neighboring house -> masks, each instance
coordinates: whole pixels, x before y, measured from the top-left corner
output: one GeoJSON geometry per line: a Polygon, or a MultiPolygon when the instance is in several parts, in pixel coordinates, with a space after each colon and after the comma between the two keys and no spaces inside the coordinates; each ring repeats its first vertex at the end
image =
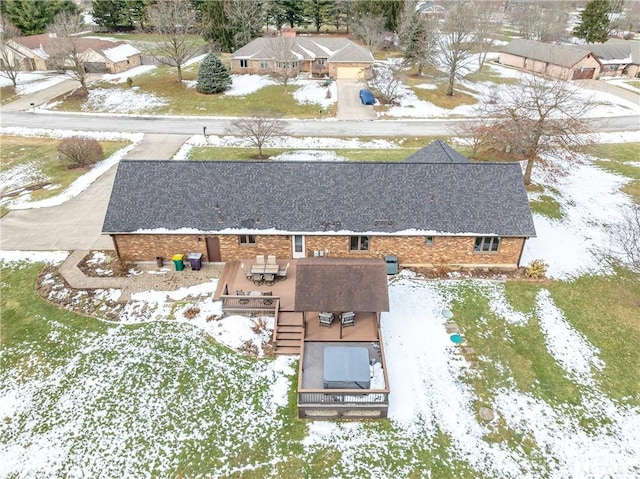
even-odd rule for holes
{"type": "MultiPolygon", "coordinates": [[[[79,47],[84,59],[86,71],[98,73],[120,73],[141,64],[141,52],[131,45],[125,42],[91,37],[81,37],[79,41],[79,47]]],[[[56,38],[55,34],[43,34],[30,36],[18,37],[8,40],[7,47],[11,49],[23,69],[29,71],[43,71],[57,68],[52,60],[53,52],[55,48],[56,38]]]]}
{"type": "Polygon", "coordinates": [[[529,40],[517,39],[504,46],[500,51],[499,62],[505,65],[520,68],[524,70],[554,78],[567,80],[588,79],[597,79],[603,66],[594,53],[570,46],[562,46],[529,40]]]}
{"type": "Polygon", "coordinates": [[[232,54],[230,58],[231,64],[231,74],[267,74],[277,68],[283,67],[277,59],[283,52],[278,51],[285,45],[292,60],[286,67],[292,68],[299,73],[306,73],[315,78],[350,79],[358,78],[365,79],[371,77],[374,58],[370,51],[346,38],[332,37],[291,37],[286,35],[282,37],[262,37],[254,40],[232,54]]]}
{"type": "Polygon", "coordinates": [[[518,268],[525,240],[536,235],[519,163],[476,163],[467,161],[445,145],[438,142],[400,163],[325,162],[123,161],[119,165],[103,227],[103,233],[111,235],[118,256],[125,260],[152,261],[159,257],[169,258],[177,253],[200,252],[205,261],[217,262],[243,259],[258,254],[271,254],[283,259],[325,256],[340,258],[381,258],[392,253],[405,266],[493,267],[518,268]]]}
{"type": "Polygon", "coordinates": [[[422,15],[429,17],[443,17],[446,13],[446,9],[442,6],[430,1],[421,1],[416,6],[416,10],[422,15]]]}
{"type": "Polygon", "coordinates": [[[598,59],[602,65],[600,73],[600,77],[613,77],[624,76],[633,78],[639,76],[640,68],[640,42],[636,41],[619,39],[610,39],[603,44],[583,45],[575,45],[575,48],[592,52],[598,59]]]}

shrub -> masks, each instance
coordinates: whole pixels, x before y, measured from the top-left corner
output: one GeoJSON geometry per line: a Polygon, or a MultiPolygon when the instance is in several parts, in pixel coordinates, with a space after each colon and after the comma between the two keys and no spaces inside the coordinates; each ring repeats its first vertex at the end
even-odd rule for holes
{"type": "Polygon", "coordinates": [[[183,314],[186,319],[193,319],[200,313],[200,309],[197,307],[190,307],[185,310],[183,314]]]}
{"type": "Polygon", "coordinates": [[[63,164],[69,169],[78,168],[91,165],[104,159],[104,153],[102,147],[96,139],[73,136],[62,140],[58,147],[58,155],[63,164]]]}
{"type": "Polygon", "coordinates": [[[126,80],[126,82],[129,88],[132,88],[133,84],[133,79],[131,77],[127,77],[126,80]]]}
{"type": "Polygon", "coordinates": [[[219,93],[227,89],[231,86],[232,82],[231,78],[227,69],[217,56],[210,52],[203,60],[199,68],[196,81],[196,91],[207,94],[219,93]]]}
{"type": "Polygon", "coordinates": [[[536,279],[540,279],[544,277],[548,268],[548,266],[543,260],[537,259],[532,261],[529,265],[526,266],[525,271],[525,276],[529,278],[536,279]]]}

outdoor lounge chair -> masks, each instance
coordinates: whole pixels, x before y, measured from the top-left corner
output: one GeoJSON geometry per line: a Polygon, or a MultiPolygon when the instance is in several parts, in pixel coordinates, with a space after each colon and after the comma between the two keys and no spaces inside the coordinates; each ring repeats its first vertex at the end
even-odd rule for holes
{"type": "Polygon", "coordinates": [[[340,315],[342,326],[345,327],[350,326],[354,326],[355,324],[355,313],[353,312],[344,312],[340,315]]]}
{"type": "Polygon", "coordinates": [[[250,271],[251,270],[246,269],[244,263],[241,263],[241,268],[243,271],[245,275],[246,279],[250,280],[252,279],[252,275],[250,271]]]}
{"type": "Polygon", "coordinates": [[[267,258],[267,264],[274,265],[276,264],[276,256],[274,255],[268,255],[267,258]]]}
{"type": "Polygon", "coordinates": [[[281,280],[285,280],[287,277],[287,272],[290,265],[290,263],[287,263],[286,267],[283,269],[284,268],[280,268],[277,274],[277,279],[281,280]]]}
{"type": "Polygon", "coordinates": [[[319,324],[320,326],[331,327],[332,323],[333,323],[334,317],[333,313],[327,312],[323,312],[319,313],[319,324]]]}

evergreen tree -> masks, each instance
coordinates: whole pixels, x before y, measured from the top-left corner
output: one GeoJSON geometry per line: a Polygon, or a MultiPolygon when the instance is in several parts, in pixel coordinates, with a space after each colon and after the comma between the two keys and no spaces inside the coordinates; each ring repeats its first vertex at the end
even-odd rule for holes
{"type": "Polygon", "coordinates": [[[223,92],[231,86],[232,82],[231,78],[227,69],[215,54],[209,53],[203,60],[197,74],[196,90],[201,93],[210,94],[223,92]]]}
{"type": "Polygon", "coordinates": [[[583,39],[588,43],[593,43],[597,42],[602,43],[608,40],[610,33],[610,23],[609,14],[611,11],[611,5],[609,0],[591,0],[586,6],[584,10],[581,14],[581,21],[574,30],[576,37],[583,39]]]}
{"type": "Polygon", "coordinates": [[[304,4],[304,12],[309,20],[314,24],[317,33],[319,33],[321,26],[328,21],[330,8],[336,3],[331,0],[306,0],[304,4]]]}
{"type": "Polygon", "coordinates": [[[92,16],[95,22],[111,31],[122,29],[129,30],[133,29],[137,23],[142,23],[149,0],[92,0],[92,16]]]}
{"type": "Polygon", "coordinates": [[[52,23],[54,18],[57,14],[62,12],[77,13],[78,9],[72,0],[2,0],[0,3],[0,12],[25,35],[34,35],[44,33],[46,27],[52,23]]]}

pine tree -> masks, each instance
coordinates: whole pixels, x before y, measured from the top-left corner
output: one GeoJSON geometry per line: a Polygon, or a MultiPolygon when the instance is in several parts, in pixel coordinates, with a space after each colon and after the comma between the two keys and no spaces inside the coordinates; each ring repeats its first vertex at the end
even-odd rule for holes
{"type": "Polygon", "coordinates": [[[219,93],[227,89],[231,86],[232,82],[231,78],[227,69],[217,56],[210,52],[203,60],[198,71],[196,85],[197,92],[208,94],[219,93]]]}
{"type": "Polygon", "coordinates": [[[581,21],[574,30],[576,37],[583,39],[588,43],[593,43],[597,42],[602,43],[608,40],[610,33],[610,20],[608,15],[611,10],[611,5],[609,0],[591,0],[586,6],[581,15],[581,21]]]}

